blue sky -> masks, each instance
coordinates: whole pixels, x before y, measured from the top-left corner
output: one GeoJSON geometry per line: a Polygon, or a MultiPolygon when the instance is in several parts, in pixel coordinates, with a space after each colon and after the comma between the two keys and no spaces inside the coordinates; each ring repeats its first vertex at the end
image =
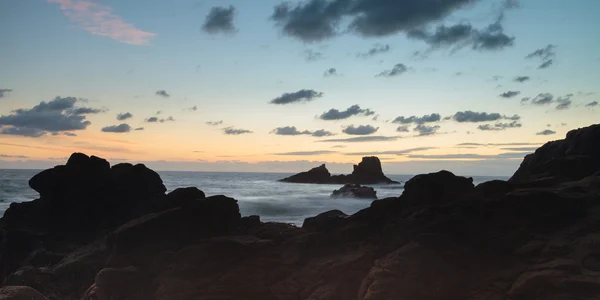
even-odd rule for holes
{"type": "MultiPolygon", "coordinates": [[[[199,170],[221,170],[222,163],[240,163],[239,170],[256,169],[259,163],[267,170],[273,161],[289,163],[280,171],[292,171],[305,166],[302,161],[339,163],[341,167],[360,158],[347,153],[398,151],[423,147],[414,156],[381,154],[395,173],[413,173],[438,162],[451,167],[470,166],[463,172],[486,173],[497,159],[505,161],[506,169],[497,172],[510,173],[520,162],[521,150],[509,158],[475,157],[507,152],[499,147],[457,148],[457,144],[470,142],[479,144],[530,143],[532,148],[548,140],[561,138],[568,130],[598,122],[597,105],[588,105],[599,100],[597,87],[600,77],[600,39],[596,38],[600,22],[595,15],[600,9],[600,2],[592,0],[564,1],[523,0],[519,2],[499,0],[480,0],[448,10],[444,17],[435,18],[379,36],[365,36],[345,28],[355,18],[349,14],[340,17],[337,34],[316,41],[289,34],[270,18],[280,1],[183,1],[30,0],[0,2],[0,37],[5,44],[0,49],[0,89],[7,90],[0,99],[2,158],[0,167],[28,167],[55,163],[49,158],[61,158],[76,150],[107,157],[146,162],[171,161],[173,169],[182,168],[180,162],[199,170]],[[103,112],[85,115],[90,123],[67,136],[33,121],[15,124],[15,109],[30,109],[44,101],[51,101],[57,97],[76,97],[76,105],[97,108],[103,112]],[[515,40],[492,49],[473,49],[471,36],[448,47],[436,47],[410,35],[418,29],[431,34],[440,25],[470,24],[477,36],[501,16],[502,35],[515,40]],[[236,30],[202,30],[212,8],[235,8],[231,24],[236,30]],[[322,142],[328,139],[342,140],[358,136],[343,133],[349,125],[377,128],[375,132],[359,136],[381,136],[394,138],[376,142],[322,142]],[[519,120],[496,119],[483,122],[460,122],[447,118],[464,111],[495,113],[505,116],[519,115],[519,120]],[[397,131],[402,124],[392,122],[396,117],[423,116],[438,113],[440,120],[423,124],[429,131],[416,131],[418,123],[407,123],[409,132],[397,131]],[[321,92],[322,97],[283,105],[268,104],[273,98],[302,90],[321,92]],[[376,112],[333,121],[317,118],[329,109],[345,110],[353,105],[376,112]],[[307,134],[281,136],[271,132],[286,125],[312,132],[322,129],[336,135],[318,138],[307,134]],[[101,131],[105,127],[123,124],[114,115],[129,111],[134,117],[124,122],[132,128],[145,128],[118,133],[101,131]],[[531,105],[537,95],[549,93],[553,98],[547,105],[531,105]],[[375,76],[400,64],[405,68],[398,76],[375,76]],[[525,57],[552,44],[550,57],[525,57]],[[35,137],[15,133],[17,125],[36,131],[35,137]],[[359,55],[379,46],[389,50],[370,56],[359,55]],[[170,116],[176,121],[147,123],[151,116],[165,119],[170,116]],[[233,135],[224,130],[229,127],[252,132],[233,135]],[[324,76],[326,69],[335,68],[337,76],[324,76]],[[553,59],[549,68],[537,68],[548,59],[553,59]],[[469,158],[455,158],[457,153],[475,155],[469,158]],[[223,121],[219,126],[206,125],[207,121],[223,121]],[[518,76],[530,77],[524,82],[513,81],[518,76]],[[155,94],[162,89],[170,96],[166,97],[155,94]],[[509,92],[515,95],[507,98],[498,95],[509,92]]],[[[368,5],[412,5],[415,0],[350,0],[368,5]]],[[[306,8],[306,2],[292,2],[291,8],[306,8]]]]}

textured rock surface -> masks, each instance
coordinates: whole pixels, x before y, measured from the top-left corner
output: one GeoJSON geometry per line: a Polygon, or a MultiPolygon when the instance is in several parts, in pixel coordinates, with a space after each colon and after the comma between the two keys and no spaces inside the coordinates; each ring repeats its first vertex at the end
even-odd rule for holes
{"type": "Polygon", "coordinates": [[[341,188],[332,192],[331,197],[335,198],[344,197],[351,197],[369,199],[377,199],[376,192],[372,187],[363,186],[356,184],[346,184],[341,188]]]}

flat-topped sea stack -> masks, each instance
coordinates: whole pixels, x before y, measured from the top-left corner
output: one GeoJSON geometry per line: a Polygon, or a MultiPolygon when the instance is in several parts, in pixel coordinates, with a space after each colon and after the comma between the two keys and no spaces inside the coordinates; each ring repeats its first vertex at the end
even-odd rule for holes
{"type": "Polygon", "coordinates": [[[331,175],[324,164],[323,164],[308,171],[299,173],[289,177],[279,180],[280,182],[299,183],[328,184],[398,184],[399,182],[394,181],[385,176],[382,170],[381,163],[378,157],[363,157],[361,162],[357,165],[354,165],[352,174],[346,175],[331,175]]]}

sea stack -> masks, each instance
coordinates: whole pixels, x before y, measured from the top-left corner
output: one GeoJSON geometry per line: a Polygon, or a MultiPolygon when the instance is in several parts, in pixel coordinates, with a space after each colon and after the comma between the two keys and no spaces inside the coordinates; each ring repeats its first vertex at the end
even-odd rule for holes
{"type": "Polygon", "coordinates": [[[373,156],[371,157],[363,157],[361,161],[358,165],[354,165],[352,174],[346,175],[331,175],[324,164],[308,171],[299,173],[289,177],[279,180],[280,182],[299,183],[328,184],[397,184],[398,182],[392,180],[385,176],[382,169],[381,163],[378,157],[373,156]]]}

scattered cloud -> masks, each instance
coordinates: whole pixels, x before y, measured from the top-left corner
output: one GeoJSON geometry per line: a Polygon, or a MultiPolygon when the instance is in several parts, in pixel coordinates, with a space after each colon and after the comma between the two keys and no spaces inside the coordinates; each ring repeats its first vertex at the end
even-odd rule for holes
{"type": "Polygon", "coordinates": [[[356,127],[352,125],[346,127],[341,131],[349,135],[368,135],[376,133],[378,131],[379,127],[374,127],[370,125],[360,125],[356,127]]]}
{"type": "Polygon", "coordinates": [[[135,45],[147,45],[152,37],[157,35],[153,33],[143,31],[128,23],[120,17],[114,14],[111,7],[89,0],[80,0],[76,1],[70,0],[46,0],[50,3],[57,3],[63,12],[72,22],[80,24],[84,29],[92,34],[107,37],[123,43],[135,45]]]}
{"type": "Polygon", "coordinates": [[[388,52],[392,49],[391,48],[389,44],[375,44],[369,51],[362,53],[358,53],[357,56],[365,58],[388,52]]]}
{"type": "Polygon", "coordinates": [[[127,112],[125,113],[121,113],[117,114],[117,118],[116,119],[120,121],[123,121],[131,118],[134,116],[131,113],[127,112]]]}
{"type": "Polygon", "coordinates": [[[207,33],[211,34],[226,33],[224,34],[234,33],[236,29],[233,22],[236,12],[235,8],[232,6],[227,7],[212,7],[206,18],[204,23],[201,29],[207,33]]]}
{"type": "Polygon", "coordinates": [[[523,125],[516,121],[515,121],[507,123],[503,123],[499,122],[493,125],[489,124],[481,125],[478,126],[478,129],[484,131],[502,131],[511,128],[519,128],[523,125]]]}
{"type": "Polygon", "coordinates": [[[515,77],[513,81],[516,82],[523,83],[530,80],[530,77],[528,76],[519,76],[515,77]]]}
{"type": "Polygon", "coordinates": [[[316,137],[330,136],[334,134],[330,132],[323,129],[315,131],[307,131],[309,130],[300,131],[294,126],[286,126],[284,127],[279,127],[271,131],[271,133],[278,135],[290,136],[305,135],[310,135],[316,137]]]}
{"type": "Polygon", "coordinates": [[[62,132],[63,135],[72,137],[77,136],[77,134],[70,132],[62,132]]]}
{"type": "Polygon", "coordinates": [[[343,145],[335,145],[330,148],[347,148],[347,146],[343,145]]]}
{"type": "Polygon", "coordinates": [[[324,77],[332,77],[339,76],[342,75],[338,73],[336,68],[328,68],[324,73],[324,77]]]}
{"type": "Polygon", "coordinates": [[[304,102],[308,102],[321,97],[325,94],[312,90],[303,89],[296,92],[290,93],[286,93],[272,100],[268,103],[275,104],[286,104],[304,102]]]}
{"type": "Polygon", "coordinates": [[[402,74],[408,71],[408,67],[401,63],[397,63],[391,70],[385,70],[380,73],[375,76],[377,77],[394,77],[402,74]]]}
{"type": "Polygon", "coordinates": [[[560,97],[557,98],[555,102],[559,104],[556,107],[557,110],[562,110],[569,109],[571,106],[572,102],[571,97],[574,95],[570,94],[567,94],[567,95],[560,97]]]}
{"type": "Polygon", "coordinates": [[[131,131],[132,129],[130,126],[130,125],[123,123],[124,124],[108,126],[102,128],[101,130],[102,132],[113,133],[126,133],[131,131]]]}
{"type": "Polygon", "coordinates": [[[430,126],[422,124],[419,124],[412,130],[418,133],[418,136],[425,136],[434,135],[436,134],[438,129],[440,129],[440,126],[436,125],[430,126]]]}
{"type": "Polygon", "coordinates": [[[12,155],[0,154],[0,158],[16,158],[25,159],[29,158],[28,156],[20,155],[12,155]]]}
{"type": "Polygon", "coordinates": [[[318,51],[310,50],[312,49],[308,49],[303,52],[303,54],[304,56],[307,61],[312,62],[324,59],[325,58],[323,53],[318,51]]]}
{"type": "Polygon", "coordinates": [[[322,129],[318,130],[317,130],[313,132],[312,131],[312,136],[316,137],[320,137],[331,136],[335,135],[335,134],[329,131],[322,129]]]}
{"type": "Polygon", "coordinates": [[[278,153],[274,153],[274,155],[291,156],[304,156],[323,155],[328,154],[337,153],[337,151],[323,150],[318,150],[316,151],[304,151],[290,152],[278,153]]]}
{"type": "Polygon", "coordinates": [[[170,97],[170,93],[169,95],[165,90],[158,90],[155,94],[162,97],[170,97]]]}
{"type": "Polygon", "coordinates": [[[463,112],[458,112],[450,118],[451,118],[457,122],[462,123],[473,123],[493,121],[497,121],[502,119],[515,120],[519,120],[520,116],[516,115],[512,116],[504,116],[497,113],[476,112],[470,111],[461,111],[463,112]]]}
{"type": "Polygon", "coordinates": [[[237,129],[232,127],[228,127],[223,129],[223,132],[228,135],[239,135],[253,133],[252,131],[244,129],[237,129]]]}
{"type": "Polygon", "coordinates": [[[593,102],[588,103],[584,106],[589,107],[594,107],[598,106],[598,102],[597,101],[593,101],[593,102]]]}
{"type": "Polygon", "coordinates": [[[369,109],[361,109],[359,105],[354,105],[343,111],[340,111],[336,109],[330,109],[329,111],[325,112],[319,116],[319,119],[324,120],[337,120],[346,119],[352,116],[362,115],[367,116],[373,115],[376,113],[369,109]]]}
{"type": "Polygon", "coordinates": [[[133,129],[136,131],[140,131],[144,130],[144,127],[140,127],[133,129]]]}
{"type": "Polygon", "coordinates": [[[367,142],[376,142],[389,141],[393,141],[398,139],[401,137],[393,136],[359,136],[361,137],[357,137],[338,139],[331,139],[321,140],[318,142],[337,142],[348,143],[367,142]]]}
{"type": "Polygon", "coordinates": [[[427,150],[438,149],[435,147],[415,147],[417,148],[412,148],[400,150],[381,151],[363,152],[356,152],[344,153],[345,155],[350,156],[362,156],[383,155],[393,155],[402,156],[415,152],[425,151],[427,150]]]}
{"type": "Polygon", "coordinates": [[[57,97],[47,102],[43,101],[30,109],[17,109],[12,111],[10,115],[4,115],[0,116],[0,126],[13,126],[3,128],[0,134],[21,135],[31,137],[39,137],[48,132],[56,132],[82,130],[86,129],[92,122],[86,120],[86,114],[97,111],[96,109],[76,106],[77,102],[83,102],[74,97],[57,97]]]}
{"type": "Polygon", "coordinates": [[[547,129],[536,133],[536,135],[551,135],[556,134],[556,131],[551,130],[547,129]]]}
{"type": "Polygon", "coordinates": [[[461,154],[424,154],[419,155],[415,154],[408,155],[408,158],[419,159],[440,159],[442,160],[447,159],[451,160],[456,159],[458,160],[463,159],[501,159],[499,158],[508,159],[521,159],[525,156],[532,153],[527,151],[525,152],[509,152],[489,155],[485,154],[473,154],[469,153],[461,154]]]}
{"type": "Polygon", "coordinates": [[[150,123],[155,123],[160,122],[158,123],[171,122],[176,120],[171,116],[165,119],[164,118],[160,118],[153,116],[155,117],[150,117],[146,119],[145,118],[145,122],[150,123]]]}
{"type": "Polygon", "coordinates": [[[6,97],[5,96],[5,94],[8,93],[12,92],[12,89],[0,89],[0,98],[6,97]]]}
{"type": "Polygon", "coordinates": [[[550,67],[553,63],[556,56],[555,48],[558,46],[550,44],[546,46],[546,47],[538,49],[532,52],[525,57],[527,59],[538,59],[542,60],[542,62],[538,67],[538,69],[544,69],[550,67]]]}
{"type": "Polygon", "coordinates": [[[416,0],[399,1],[395,0],[364,0],[360,1],[338,0],[327,1],[319,0],[310,0],[294,5],[288,2],[276,5],[271,18],[285,35],[307,42],[313,42],[320,41],[334,37],[344,32],[351,32],[364,37],[379,37],[391,35],[429,24],[442,19],[454,11],[470,3],[470,0],[441,0],[433,2],[427,5],[423,5],[422,1],[416,0]],[[338,30],[339,26],[343,19],[348,19],[348,30],[338,30]]]}
{"type": "Polygon", "coordinates": [[[506,98],[512,98],[520,94],[520,91],[508,91],[499,95],[499,97],[506,98]]]}
{"type": "Polygon", "coordinates": [[[409,125],[402,125],[398,127],[397,127],[396,131],[399,132],[409,132],[409,125]]]}
{"type": "Polygon", "coordinates": [[[392,123],[401,124],[422,124],[426,123],[437,122],[441,120],[441,118],[440,114],[436,113],[432,113],[432,114],[421,116],[423,117],[412,116],[408,117],[400,116],[396,118],[392,121],[392,123]]]}
{"type": "Polygon", "coordinates": [[[211,126],[218,126],[223,124],[223,121],[221,120],[217,121],[208,121],[204,123],[211,126]]]}
{"type": "Polygon", "coordinates": [[[197,111],[198,109],[198,107],[197,106],[193,106],[185,109],[188,111],[197,111]]]}
{"type": "Polygon", "coordinates": [[[531,100],[531,104],[536,105],[545,105],[550,104],[554,102],[554,97],[552,94],[548,93],[541,93],[539,94],[531,100]]]}

